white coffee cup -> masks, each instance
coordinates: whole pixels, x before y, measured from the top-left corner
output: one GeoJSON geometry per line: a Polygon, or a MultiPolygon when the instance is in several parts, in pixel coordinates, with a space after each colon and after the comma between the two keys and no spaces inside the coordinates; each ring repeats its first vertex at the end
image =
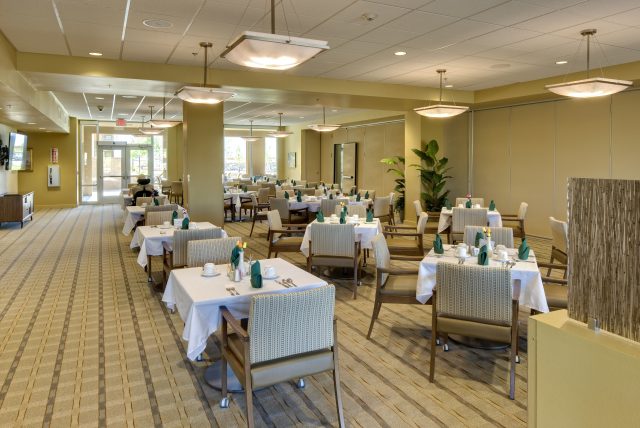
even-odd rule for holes
{"type": "Polygon", "coordinates": [[[212,263],[206,263],[203,268],[203,272],[207,275],[211,275],[211,274],[215,273],[215,265],[212,263]]]}
{"type": "Polygon", "coordinates": [[[268,265],[264,267],[265,276],[271,278],[272,278],[276,276],[276,271],[275,267],[268,265]]]}
{"type": "Polygon", "coordinates": [[[458,208],[464,208],[464,204],[458,204],[458,208]]]}
{"type": "Polygon", "coordinates": [[[473,256],[478,256],[480,249],[476,247],[472,247],[471,252],[473,256]]]}
{"type": "Polygon", "coordinates": [[[507,261],[509,259],[508,252],[505,250],[501,250],[499,251],[498,252],[498,256],[499,260],[503,261],[507,261]]]}
{"type": "Polygon", "coordinates": [[[456,256],[459,257],[466,257],[467,255],[467,248],[468,247],[459,245],[456,249],[456,256]]]}

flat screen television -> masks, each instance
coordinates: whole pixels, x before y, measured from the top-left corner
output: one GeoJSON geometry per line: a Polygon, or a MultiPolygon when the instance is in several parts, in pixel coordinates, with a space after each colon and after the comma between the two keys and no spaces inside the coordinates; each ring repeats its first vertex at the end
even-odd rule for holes
{"type": "Polygon", "coordinates": [[[27,135],[11,132],[9,138],[9,160],[7,169],[15,171],[24,170],[26,169],[27,143],[27,135]]]}

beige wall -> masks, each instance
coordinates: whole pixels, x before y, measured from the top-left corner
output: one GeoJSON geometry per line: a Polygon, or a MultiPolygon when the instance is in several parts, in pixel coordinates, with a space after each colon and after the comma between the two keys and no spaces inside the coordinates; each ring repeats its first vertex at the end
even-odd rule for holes
{"type": "MultiPolygon", "coordinates": [[[[15,171],[9,171],[5,170],[5,166],[0,166],[0,195],[7,193],[16,193],[18,190],[18,181],[19,173],[15,171]]],[[[15,129],[5,125],[0,124],[0,139],[5,147],[9,145],[9,136],[10,132],[14,132],[15,129]]]]}
{"type": "Polygon", "coordinates": [[[282,157],[281,165],[284,167],[281,170],[279,167],[278,176],[280,178],[286,178],[299,180],[302,179],[302,169],[301,165],[302,159],[302,131],[306,129],[306,126],[291,126],[286,129],[294,133],[288,137],[280,139],[282,142],[283,151],[278,155],[282,157]],[[296,155],[296,164],[294,168],[289,167],[288,154],[295,151],[296,155]]]}
{"type": "Polygon", "coordinates": [[[495,200],[499,212],[515,213],[520,202],[525,200],[529,205],[527,216],[527,229],[532,235],[549,236],[548,216],[566,220],[567,210],[567,177],[617,178],[640,179],[640,146],[637,142],[640,125],[635,117],[637,108],[640,103],[640,91],[628,91],[614,96],[592,99],[565,99],[542,103],[502,108],[475,112],[474,122],[473,167],[473,194],[495,200]]]}
{"type": "Polygon", "coordinates": [[[169,180],[172,181],[184,180],[183,173],[183,135],[182,122],[180,124],[168,129],[166,133],[167,143],[167,175],[169,180]]]}
{"type": "Polygon", "coordinates": [[[28,133],[28,147],[32,149],[32,165],[33,171],[19,171],[19,192],[34,191],[34,203],[36,207],[76,207],[78,202],[77,192],[78,186],[78,160],[77,149],[78,145],[77,134],[78,121],[73,117],[69,121],[69,133],[28,133]],[[60,187],[48,188],[47,183],[48,166],[50,158],[50,150],[54,147],[58,148],[61,183],[60,187]]]}

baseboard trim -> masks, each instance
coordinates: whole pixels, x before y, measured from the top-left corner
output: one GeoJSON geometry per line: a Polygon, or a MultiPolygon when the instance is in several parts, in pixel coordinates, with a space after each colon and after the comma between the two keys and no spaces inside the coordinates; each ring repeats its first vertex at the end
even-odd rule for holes
{"type": "Polygon", "coordinates": [[[35,205],[34,208],[34,212],[39,209],[51,209],[72,208],[76,208],[79,206],[76,204],[55,204],[51,205],[35,205]]]}

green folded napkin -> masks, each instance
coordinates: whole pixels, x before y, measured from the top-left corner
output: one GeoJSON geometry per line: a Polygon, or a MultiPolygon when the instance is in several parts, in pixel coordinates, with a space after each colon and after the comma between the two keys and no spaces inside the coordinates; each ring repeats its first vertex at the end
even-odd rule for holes
{"type": "Polygon", "coordinates": [[[354,194],[354,190],[352,187],[350,191],[350,196],[353,196],[354,194]]]}
{"type": "Polygon", "coordinates": [[[339,222],[341,224],[345,224],[346,222],[346,213],[347,212],[343,211],[340,213],[340,217],[339,222]]]}
{"type": "Polygon", "coordinates": [[[292,180],[292,185],[295,186],[296,185],[296,181],[294,180],[292,180]]]}
{"type": "Polygon", "coordinates": [[[318,185],[315,185],[314,188],[315,189],[317,190],[318,189],[318,185]]]}
{"type": "Polygon", "coordinates": [[[262,288],[262,277],[260,263],[258,260],[251,265],[251,275],[250,279],[251,285],[254,288],[262,288]]]}
{"type": "Polygon", "coordinates": [[[302,193],[300,192],[298,192],[296,198],[297,202],[302,202],[302,193]]]}
{"type": "Polygon", "coordinates": [[[452,208],[451,202],[447,199],[445,199],[444,204],[447,210],[451,210],[452,208]]]}
{"type": "Polygon", "coordinates": [[[489,258],[486,245],[483,245],[480,249],[478,256],[478,265],[486,266],[489,265],[489,258]]]}
{"type": "Polygon", "coordinates": [[[153,203],[155,206],[159,206],[160,204],[157,198],[154,197],[153,199],[153,203]]]}
{"type": "Polygon", "coordinates": [[[280,180],[276,180],[276,185],[280,186],[281,184],[280,180]]]}
{"type": "Polygon", "coordinates": [[[479,231],[476,233],[474,246],[477,247],[481,246],[480,245],[480,241],[481,239],[485,239],[485,236],[483,232],[481,231],[479,231]]]}
{"type": "Polygon", "coordinates": [[[472,203],[470,199],[468,201],[467,199],[466,205],[465,203],[466,208],[472,208],[472,203]]]}
{"type": "Polygon", "coordinates": [[[290,197],[289,193],[286,191],[285,190],[284,197],[284,198],[288,200],[290,197]]]}
{"type": "Polygon", "coordinates": [[[185,217],[182,222],[182,229],[185,230],[189,229],[189,225],[190,221],[188,217],[185,217]]]}
{"type": "Polygon", "coordinates": [[[172,214],[172,224],[174,224],[174,222],[178,217],[178,212],[174,210],[172,214]]]}
{"type": "Polygon", "coordinates": [[[361,201],[361,197],[359,192],[356,197],[356,201],[359,202],[361,201]]]}
{"type": "Polygon", "coordinates": [[[246,185],[243,185],[242,188],[243,192],[247,192],[247,188],[248,189],[246,185]]]}
{"type": "Polygon", "coordinates": [[[332,191],[329,195],[329,199],[333,199],[333,193],[332,191]]]}
{"type": "Polygon", "coordinates": [[[316,218],[317,222],[322,223],[324,223],[324,216],[322,211],[318,211],[316,215],[316,218]]]}
{"type": "Polygon", "coordinates": [[[234,246],[234,247],[231,253],[230,262],[232,266],[232,268],[236,269],[237,268],[239,263],[241,250],[238,246],[234,246]]]}
{"type": "Polygon", "coordinates": [[[334,185],[332,184],[330,188],[332,191],[334,189],[334,185]]]}
{"type": "Polygon", "coordinates": [[[444,250],[441,238],[438,233],[437,235],[436,233],[436,237],[434,241],[433,248],[435,253],[438,254],[443,254],[444,252],[444,250]]]}
{"type": "Polygon", "coordinates": [[[495,211],[495,209],[496,209],[494,200],[491,200],[489,207],[489,211],[495,211]]]}
{"type": "Polygon", "coordinates": [[[367,191],[364,196],[365,199],[369,199],[369,195],[370,196],[368,191],[367,191]]]}
{"type": "Polygon", "coordinates": [[[342,213],[344,213],[346,215],[348,211],[347,206],[345,205],[343,205],[342,209],[342,213]]]}
{"type": "Polygon", "coordinates": [[[530,251],[530,247],[528,245],[525,238],[524,240],[523,238],[521,245],[519,246],[518,253],[518,258],[521,260],[527,260],[529,256],[530,251]]]}
{"type": "Polygon", "coordinates": [[[367,209],[366,214],[366,221],[369,222],[373,222],[374,220],[374,215],[373,210],[369,209],[367,209]]]}

